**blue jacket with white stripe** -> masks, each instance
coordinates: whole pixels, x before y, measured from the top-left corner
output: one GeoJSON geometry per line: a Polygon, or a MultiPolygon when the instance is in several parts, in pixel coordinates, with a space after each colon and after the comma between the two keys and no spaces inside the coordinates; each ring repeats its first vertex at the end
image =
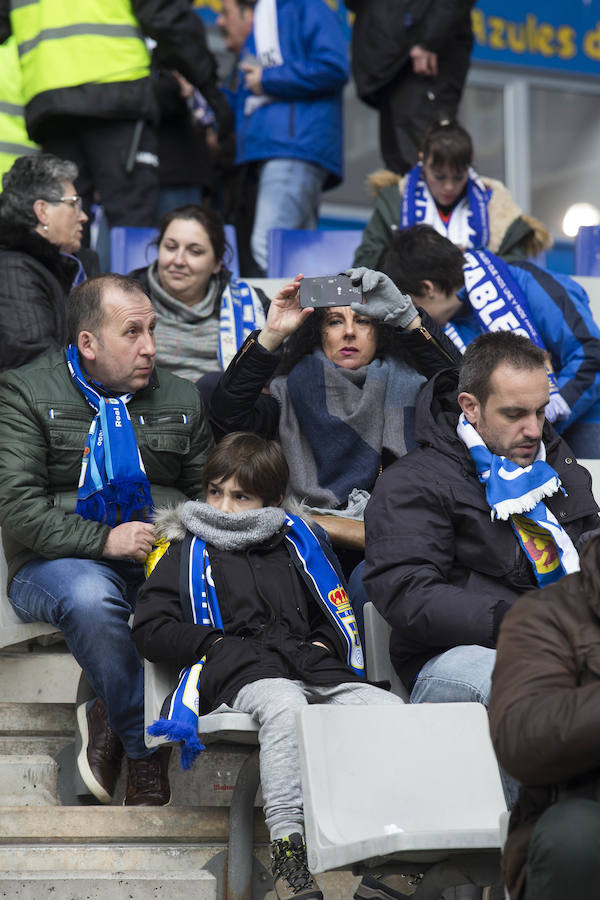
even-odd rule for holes
{"type": "MultiPolygon", "coordinates": [[[[600,421],[600,330],[591,313],[588,296],[582,286],[567,276],[546,270],[532,263],[524,261],[507,267],[525,295],[533,321],[550,355],[561,395],[571,408],[571,416],[554,424],[555,431],[562,433],[583,416],[589,421],[600,421]]],[[[463,316],[457,316],[450,321],[466,345],[482,332],[477,317],[472,310],[463,316]]]]}
{"type": "MultiPolygon", "coordinates": [[[[262,86],[268,102],[257,108],[249,115],[244,114],[246,100],[253,96],[245,87],[242,72],[238,73],[237,90],[227,92],[235,112],[236,128],[236,164],[279,158],[299,159],[322,166],[329,174],[324,186],[332,187],[339,183],[343,175],[342,162],[343,124],[342,119],[342,90],[349,77],[349,51],[340,22],[324,0],[277,0],[277,11],[279,40],[283,64],[262,69],[262,86]]],[[[248,55],[257,56],[252,32],[240,54],[241,61],[248,55]]]]}

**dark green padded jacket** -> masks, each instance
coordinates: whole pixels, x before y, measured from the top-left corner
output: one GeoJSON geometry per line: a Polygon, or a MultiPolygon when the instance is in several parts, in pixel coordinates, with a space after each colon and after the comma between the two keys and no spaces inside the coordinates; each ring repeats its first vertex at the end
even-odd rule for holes
{"type": "MultiPolygon", "coordinates": [[[[67,368],[64,349],[0,375],[0,523],[8,568],[8,584],[24,564],[37,557],[51,559],[69,557],[100,559],[110,527],[84,518],[74,513],[83,451],[94,412],[74,383],[67,368]]],[[[166,372],[156,372],[151,385],[137,392],[127,404],[156,507],[202,496],[202,473],[206,457],[214,442],[199,393],[193,384],[166,372]]]]}

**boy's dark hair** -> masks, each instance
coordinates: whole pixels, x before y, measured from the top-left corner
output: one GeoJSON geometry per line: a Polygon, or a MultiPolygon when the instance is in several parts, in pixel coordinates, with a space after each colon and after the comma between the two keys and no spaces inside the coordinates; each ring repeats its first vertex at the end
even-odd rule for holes
{"type": "Polygon", "coordinates": [[[144,294],[143,287],[134,279],[115,273],[98,276],[83,282],[74,289],[70,294],[67,301],[67,342],[76,345],[80,331],[89,331],[97,335],[104,322],[104,316],[103,299],[107,290],[111,288],[115,288],[127,294],[144,294]]]}
{"type": "Polygon", "coordinates": [[[446,165],[457,173],[465,172],[472,165],[473,149],[471,137],[465,129],[455,121],[444,119],[444,120],[432,123],[424,133],[421,144],[421,150],[424,162],[430,161],[433,167],[441,167],[446,165]]]}
{"type": "Polygon", "coordinates": [[[210,483],[217,484],[234,477],[242,489],[260,498],[265,506],[279,505],[286,492],[289,475],[288,465],[279,443],[248,432],[235,432],[224,437],[209,454],[203,472],[203,485],[205,493],[210,483]]]}
{"type": "Polygon", "coordinates": [[[469,344],[463,358],[458,381],[458,393],[466,392],[474,395],[482,406],[486,404],[491,392],[491,378],[498,365],[505,363],[516,369],[532,370],[545,367],[545,355],[543,351],[524,336],[505,331],[483,333],[469,344]]]}
{"type": "Polygon", "coordinates": [[[423,281],[428,280],[445,293],[450,294],[464,285],[463,263],[464,259],[461,250],[447,238],[440,234],[429,225],[414,225],[399,231],[384,251],[377,266],[379,270],[387,274],[401,291],[417,297],[423,294],[423,281]]]}

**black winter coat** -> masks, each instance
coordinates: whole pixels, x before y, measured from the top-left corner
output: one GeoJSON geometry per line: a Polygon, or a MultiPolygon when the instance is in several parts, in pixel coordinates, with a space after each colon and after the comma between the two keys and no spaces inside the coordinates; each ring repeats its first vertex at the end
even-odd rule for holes
{"type": "MultiPolygon", "coordinates": [[[[463,643],[495,648],[500,622],[518,595],[537,587],[532,568],[508,521],[491,521],[490,508],[470,454],[455,432],[458,414],[455,373],[446,370],[425,385],[417,403],[416,437],[419,447],[390,466],[378,480],[365,514],[366,536],[365,587],[376,608],[392,626],[391,660],[408,690],[427,659],[463,643]]],[[[584,532],[599,528],[598,508],[592,496],[590,472],[578,465],[567,445],[547,423],[543,435],[549,464],[557,471],[565,490],[546,500],[546,504],[575,543],[584,532]]]]}
{"type": "Polygon", "coordinates": [[[414,44],[441,55],[440,65],[451,70],[453,62],[462,71],[464,58],[468,61],[472,44],[470,12],[476,0],[345,0],[346,6],[356,14],[352,43],[352,66],[358,94],[366,102],[377,107],[379,92],[388,85],[410,61],[409,53],[414,44]]]}
{"type": "Polygon", "coordinates": [[[66,339],[66,299],[77,271],[76,262],[61,255],[57,247],[40,235],[28,229],[3,225],[0,229],[0,371],[18,367],[45,353],[51,352],[64,346],[66,339]]]}
{"type": "MultiPolygon", "coordinates": [[[[266,542],[237,552],[219,550],[213,546],[207,546],[225,632],[224,639],[220,630],[188,621],[180,597],[187,595],[189,541],[173,542],[138,594],[133,629],[133,638],[140,653],[152,662],[166,662],[179,669],[192,665],[206,654],[207,658],[200,678],[201,712],[209,712],[223,702],[229,702],[243,685],[262,678],[285,677],[317,684],[337,684],[361,680],[345,663],[345,644],[319,605],[296,559],[288,552],[283,529],[266,542]],[[324,643],[329,651],[313,645],[314,640],[324,643]]],[[[339,565],[330,548],[322,540],[322,549],[339,573],[339,565]]],[[[340,573],[340,584],[345,584],[340,573]]]]}

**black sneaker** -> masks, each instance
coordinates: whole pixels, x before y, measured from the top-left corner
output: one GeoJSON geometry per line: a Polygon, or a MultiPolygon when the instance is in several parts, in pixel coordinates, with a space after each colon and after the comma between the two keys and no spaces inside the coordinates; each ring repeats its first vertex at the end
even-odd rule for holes
{"type": "Polygon", "coordinates": [[[367,875],[363,877],[354,894],[355,900],[401,900],[414,894],[421,879],[420,875],[391,874],[386,876],[374,875],[367,875]]]}
{"type": "Polygon", "coordinates": [[[98,698],[82,704],[77,708],[77,766],[82,779],[89,791],[102,803],[107,804],[111,802],[119,775],[124,751],[120,740],[108,724],[106,709],[98,698]]]}
{"type": "Polygon", "coordinates": [[[323,900],[323,895],[308,868],[305,842],[303,836],[299,833],[294,833],[286,837],[273,841],[271,845],[272,865],[271,869],[276,893],[279,900],[288,900],[292,898],[323,900]]]}

